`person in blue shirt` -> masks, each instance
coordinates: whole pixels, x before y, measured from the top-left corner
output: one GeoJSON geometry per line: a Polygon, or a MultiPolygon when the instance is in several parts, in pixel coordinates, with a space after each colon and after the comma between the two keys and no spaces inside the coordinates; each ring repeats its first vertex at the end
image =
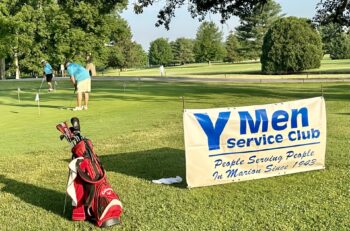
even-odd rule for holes
{"type": "Polygon", "coordinates": [[[43,78],[46,78],[46,80],[48,84],[49,88],[48,90],[49,92],[53,91],[52,85],[53,71],[52,67],[51,66],[47,61],[43,60],[42,59],[41,63],[43,67],[43,78]]]}
{"type": "Polygon", "coordinates": [[[75,91],[77,92],[77,105],[73,110],[77,111],[82,110],[87,110],[88,108],[89,94],[91,91],[91,80],[89,72],[82,66],[78,64],[69,62],[66,62],[65,66],[70,79],[75,87],[75,91]],[[84,97],[84,105],[82,105],[82,100],[84,97]]]}

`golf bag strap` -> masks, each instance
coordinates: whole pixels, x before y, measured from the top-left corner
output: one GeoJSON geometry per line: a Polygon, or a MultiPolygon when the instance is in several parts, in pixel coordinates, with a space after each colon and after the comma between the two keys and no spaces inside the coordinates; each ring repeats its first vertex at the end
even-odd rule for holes
{"type": "Polygon", "coordinates": [[[86,139],[83,140],[85,144],[86,154],[84,155],[88,155],[86,156],[90,157],[91,161],[95,163],[96,162],[102,169],[102,164],[101,164],[99,159],[97,155],[95,154],[93,150],[91,141],[90,140],[86,139]],[[88,142],[90,141],[90,143],[88,142]]]}
{"type": "Polygon", "coordinates": [[[97,180],[104,176],[104,170],[102,165],[98,157],[95,153],[93,149],[93,147],[91,141],[87,139],[84,139],[85,149],[86,150],[84,155],[88,157],[89,158],[91,162],[91,166],[96,174],[92,180],[97,180]]]}

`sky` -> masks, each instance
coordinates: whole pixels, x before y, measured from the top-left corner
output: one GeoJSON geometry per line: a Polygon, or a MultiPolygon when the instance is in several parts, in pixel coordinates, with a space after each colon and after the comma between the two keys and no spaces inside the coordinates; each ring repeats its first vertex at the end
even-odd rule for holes
{"type": "MultiPolygon", "coordinates": [[[[161,37],[170,39],[168,41],[173,41],[180,37],[195,38],[197,30],[201,22],[192,18],[187,10],[187,6],[184,6],[176,10],[175,15],[170,24],[170,30],[166,30],[164,26],[156,27],[155,24],[157,20],[157,15],[161,7],[165,4],[166,0],[159,0],[153,5],[144,9],[144,13],[140,15],[134,14],[132,4],[136,1],[132,0],[129,0],[129,4],[128,9],[124,11],[121,15],[124,19],[128,21],[132,31],[134,41],[142,45],[146,52],[148,51],[150,43],[156,39],[161,37]]],[[[310,18],[314,17],[316,11],[315,8],[317,4],[321,0],[276,0],[276,2],[280,4],[282,8],[282,12],[288,16],[293,16],[310,18]]],[[[239,20],[237,17],[233,17],[224,24],[220,24],[220,16],[212,14],[206,17],[206,20],[215,22],[220,30],[222,31],[225,39],[231,30],[232,32],[235,27],[239,25],[239,20]]]]}

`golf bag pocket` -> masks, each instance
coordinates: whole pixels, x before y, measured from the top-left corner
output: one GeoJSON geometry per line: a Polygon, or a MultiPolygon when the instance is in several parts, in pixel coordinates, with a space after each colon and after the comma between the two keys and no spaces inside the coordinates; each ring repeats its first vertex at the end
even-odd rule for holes
{"type": "Polygon", "coordinates": [[[113,222],[120,223],[120,218],[122,211],[122,206],[121,201],[120,201],[118,196],[112,189],[106,178],[103,181],[97,185],[96,186],[96,190],[94,199],[94,203],[93,210],[96,215],[97,221],[97,225],[100,227],[113,221],[113,222]]]}
{"type": "Polygon", "coordinates": [[[86,219],[84,203],[85,193],[83,185],[83,183],[79,177],[74,181],[75,195],[76,195],[76,199],[75,203],[73,198],[72,200],[72,204],[73,206],[72,213],[72,220],[77,221],[81,221],[86,219]]]}

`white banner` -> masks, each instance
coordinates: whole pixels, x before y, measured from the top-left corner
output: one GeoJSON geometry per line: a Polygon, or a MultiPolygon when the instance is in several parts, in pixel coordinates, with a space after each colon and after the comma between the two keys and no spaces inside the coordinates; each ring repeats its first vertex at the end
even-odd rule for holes
{"type": "Polygon", "coordinates": [[[273,104],[233,108],[185,110],[184,115],[184,127],[186,158],[186,175],[188,187],[198,187],[270,177],[274,176],[321,169],[325,169],[326,127],[326,114],[324,97],[317,97],[309,99],[273,104]]]}

